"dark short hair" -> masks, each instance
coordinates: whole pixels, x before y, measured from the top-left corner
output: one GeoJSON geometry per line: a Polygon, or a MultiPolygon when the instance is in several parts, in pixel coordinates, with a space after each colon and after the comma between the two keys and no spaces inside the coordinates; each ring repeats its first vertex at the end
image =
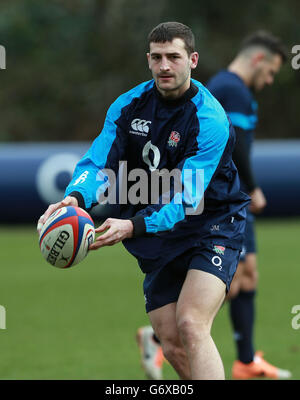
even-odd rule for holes
{"type": "Polygon", "coordinates": [[[273,54],[277,54],[281,56],[283,63],[287,61],[288,55],[287,50],[281,40],[281,39],[275,36],[269,32],[264,30],[260,30],[251,34],[245,38],[241,45],[240,51],[243,51],[251,47],[260,46],[268,50],[273,54]]]}
{"type": "Polygon", "coordinates": [[[181,23],[177,22],[165,22],[160,24],[151,30],[148,36],[148,40],[149,46],[151,42],[158,43],[172,42],[174,38],[179,38],[183,40],[185,44],[185,49],[189,55],[195,51],[195,40],[194,35],[191,29],[187,26],[181,23]]]}

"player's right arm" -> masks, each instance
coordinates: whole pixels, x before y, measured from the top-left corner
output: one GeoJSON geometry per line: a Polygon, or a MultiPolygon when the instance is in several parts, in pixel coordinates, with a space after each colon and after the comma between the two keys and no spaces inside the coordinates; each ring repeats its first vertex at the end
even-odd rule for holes
{"type": "Polygon", "coordinates": [[[109,168],[117,171],[119,165],[119,161],[123,157],[127,143],[127,137],[124,133],[123,125],[125,124],[125,117],[123,112],[124,102],[121,95],[110,107],[107,113],[103,128],[100,134],[94,141],[91,147],[77,164],[71,181],[66,189],[64,199],[57,203],[51,204],[43,215],[39,218],[37,229],[39,233],[43,225],[52,213],[58,209],[67,206],[78,206],[87,210],[91,209],[98,201],[100,195],[105,192],[110,183],[107,175],[101,171],[106,168],[109,168]]]}

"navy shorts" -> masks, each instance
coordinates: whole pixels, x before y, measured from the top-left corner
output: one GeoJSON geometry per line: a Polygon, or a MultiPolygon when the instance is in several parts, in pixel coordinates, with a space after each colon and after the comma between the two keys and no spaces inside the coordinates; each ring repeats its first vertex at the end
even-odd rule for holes
{"type": "Polygon", "coordinates": [[[255,226],[255,218],[253,214],[248,210],[247,211],[246,224],[244,238],[244,242],[242,250],[240,257],[240,261],[244,261],[245,259],[246,254],[251,253],[256,253],[256,247],[255,226]]]}
{"type": "Polygon", "coordinates": [[[198,269],[213,274],[222,280],[226,286],[226,292],[228,292],[239,261],[240,250],[232,249],[233,248],[218,245],[208,244],[204,246],[192,248],[179,256],[164,266],[146,274],[144,282],[144,292],[146,311],[147,313],[153,310],[161,307],[167,304],[177,301],[183,285],[187,273],[189,269],[198,269]]]}

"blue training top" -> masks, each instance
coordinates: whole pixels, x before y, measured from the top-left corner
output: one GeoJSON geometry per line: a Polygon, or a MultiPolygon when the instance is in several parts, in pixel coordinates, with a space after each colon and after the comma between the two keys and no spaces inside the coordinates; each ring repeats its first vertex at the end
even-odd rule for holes
{"type": "Polygon", "coordinates": [[[228,70],[221,70],[207,82],[206,86],[209,90],[220,103],[229,117],[235,129],[237,136],[237,143],[238,147],[236,153],[238,157],[235,162],[239,172],[242,183],[242,190],[249,191],[253,190],[255,185],[250,159],[254,135],[258,119],[257,114],[258,105],[253,96],[252,92],[238,75],[228,70]]]}
{"type": "MultiPolygon", "coordinates": [[[[82,208],[90,209],[108,189],[111,184],[108,169],[118,174],[120,159],[127,162],[126,168],[128,175],[138,169],[144,171],[148,178],[146,186],[139,189],[146,192],[147,204],[120,204],[120,218],[130,218],[134,225],[134,237],[123,242],[126,248],[138,259],[143,270],[147,270],[147,261],[152,269],[167,262],[189,248],[200,245],[207,240],[240,249],[242,245],[245,213],[245,206],[249,201],[249,197],[241,191],[237,171],[231,156],[235,140],[235,133],[221,105],[200,82],[192,79],[190,87],[181,98],[174,100],[166,100],[159,93],[153,80],[143,83],[119,97],[109,108],[102,131],[90,148],[77,165],[72,180],[66,190],[65,195],[74,195],[82,208]],[[170,170],[181,170],[181,192],[172,183],[169,189],[170,201],[165,204],[162,195],[158,201],[151,205],[151,177],[155,171],[170,170]],[[202,213],[197,212],[202,199],[204,193],[204,209],[202,213]],[[219,225],[216,230],[211,227],[219,225]],[[196,179],[200,177],[201,183],[196,179]]],[[[128,193],[133,187],[134,183],[128,179],[128,193]]]]}

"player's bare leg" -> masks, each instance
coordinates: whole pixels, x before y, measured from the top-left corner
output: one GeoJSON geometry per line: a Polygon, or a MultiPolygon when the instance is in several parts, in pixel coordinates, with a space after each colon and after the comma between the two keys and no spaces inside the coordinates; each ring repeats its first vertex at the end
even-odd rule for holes
{"type": "Polygon", "coordinates": [[[257,264],[257,258],[255,253],[248,253],[247,252],[246,257],[244,264],[242,276],[240,278],[240,290],[247,291],[255,290],[257,286],[258,277],[257,264]]]}
{"type": "Polygon", "coordinates": [[[187,354],[191,371],[191,379],[197,379],[206,380],[210,379],[217,380],[225,379],[223,364],[219,353],[211,336],[211,328],[214,318],[223,302],[225,297],[225,285],[220,279],[213,275],[203,271],[193,269],[188,271],[176,308],[176,317],[178,330],[187,354]]]}
{"type": "Polygon", "coordinates": [[[167,305],[159,308],[148,313],[151,323],[157,337],[159,338],[163,351],[165,357],[170,363],[178,374],[181,379],[191,379],[190,370],[186,352],[183,346],[177,329],[176,320],[176,303],[171,303],[167,305]]]}
{"type": "Polygon", "coordinates": [[[237,296],[239,292],[241,289],[242,281],[244,273],[245,263],[244,261],[240,261],[237,268],[230,286],[230,289],[226,296],[226,300],[230,300],[236,296],[237,296]]]}
{"type": "Polygon", "coordinates": [[[226,300],[230,300],[237,296],[240,290],[246,291],[251,291],[256,289],[257,285],[258,277],[256,253],[247,253],[245,261],[240,261],[238,265],[237,270],[230,286],[230,289],[226,297],[226,300]]]}

